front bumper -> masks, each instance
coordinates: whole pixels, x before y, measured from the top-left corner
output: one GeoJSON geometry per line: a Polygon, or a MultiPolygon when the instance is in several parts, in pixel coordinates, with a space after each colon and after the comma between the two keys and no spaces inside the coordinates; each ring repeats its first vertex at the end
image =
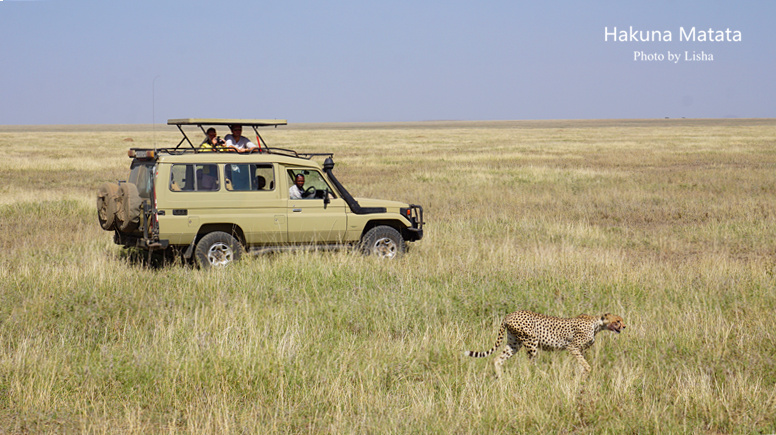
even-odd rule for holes
{"type": "Polygon", "coordinates": [[[423,235],[424,218],[423,209],[421,205],[410,204],[409,207],[401,209],[401,213],[412,223],[412,226],[405,229],[403,236],[406,241],[416,241],[422,239],[423,235]]]}

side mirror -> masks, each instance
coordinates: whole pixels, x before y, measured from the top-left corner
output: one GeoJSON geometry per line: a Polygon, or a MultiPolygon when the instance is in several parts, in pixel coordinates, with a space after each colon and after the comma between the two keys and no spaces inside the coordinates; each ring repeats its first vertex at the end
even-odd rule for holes
{"type": "Polygon", "coordinates": [[[331,201],[329,197],[330,195],[328,188],[323,191],[323,197],[324,209],[326,209],[328,205],[331,201]]]}

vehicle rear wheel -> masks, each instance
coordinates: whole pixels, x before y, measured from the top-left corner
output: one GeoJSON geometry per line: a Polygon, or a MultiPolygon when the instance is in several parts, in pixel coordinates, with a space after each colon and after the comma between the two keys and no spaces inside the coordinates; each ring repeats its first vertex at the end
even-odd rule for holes
{"type": "Polygon", "coordinates": [[[392,259],[400,257],[403,253],[405,248],[404,240],[401,234],[395,229],[389,226],[381,225],[371,229],[362,237],[361,248],[362,252],[367,255],[374,255],[381,258],[392,259]]]}
{"type": "Polygon", "coordinates": [[[225,266],[235,261],[239,260],[242,254],[242,246],[239,241],[229,234],[220,231],[216,231],[207,234],[196,244],[195,257],[198,265],[202,268],[207,268],[221,266],[225,266]]]}
{"type": "Polygon", "coordinates": [[[98,188],[97,201],[98,220],[101,226],[104,230],[113,230],[116,222],[117,202],[119,187],[117,183],[104,183],[98,188]]]}

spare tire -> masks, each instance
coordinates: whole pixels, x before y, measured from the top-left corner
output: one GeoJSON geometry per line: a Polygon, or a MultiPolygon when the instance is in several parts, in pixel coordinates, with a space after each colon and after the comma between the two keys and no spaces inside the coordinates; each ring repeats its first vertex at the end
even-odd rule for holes
{"type": "Polygon", "coordinates": [[[98,188],[97,199],[97,205],[98,219],[102,228],[105,230],[112,230],[115,228],[117,208],[117,202],[119,191],[119,186],[115,183],[104,183],[98,188]]]}
{"type": "Polygon", "coordinates": [[[117,226],[120,231],[125,232],[131,232],[138,228],[140,221],[142,200],[139,195],[136,185],[132,183],[122,183],[119,187],[119,196],[117,216],[118,220],[117,226]]]}

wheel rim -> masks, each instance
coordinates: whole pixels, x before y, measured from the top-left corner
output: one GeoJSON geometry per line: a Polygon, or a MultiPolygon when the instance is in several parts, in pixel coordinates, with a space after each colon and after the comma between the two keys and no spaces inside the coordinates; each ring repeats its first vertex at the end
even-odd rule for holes
{"type": "Polygon", "coordinates": [[[216,266],[221,266],[226,265],[233,260],[233,252],[232,248],[228,245],[224,243],[219,242],[212,245],[209,249],[207,255],[208,260],[211,265],[216,266]]]}
{"type": "Polygon", "coordinates": [[[374,254],[381,258],[386,258],[391,259],[395,257],[399,248],[393,239],[386,237],[378,239],[373,246],[373,250],[374,254]]]}

